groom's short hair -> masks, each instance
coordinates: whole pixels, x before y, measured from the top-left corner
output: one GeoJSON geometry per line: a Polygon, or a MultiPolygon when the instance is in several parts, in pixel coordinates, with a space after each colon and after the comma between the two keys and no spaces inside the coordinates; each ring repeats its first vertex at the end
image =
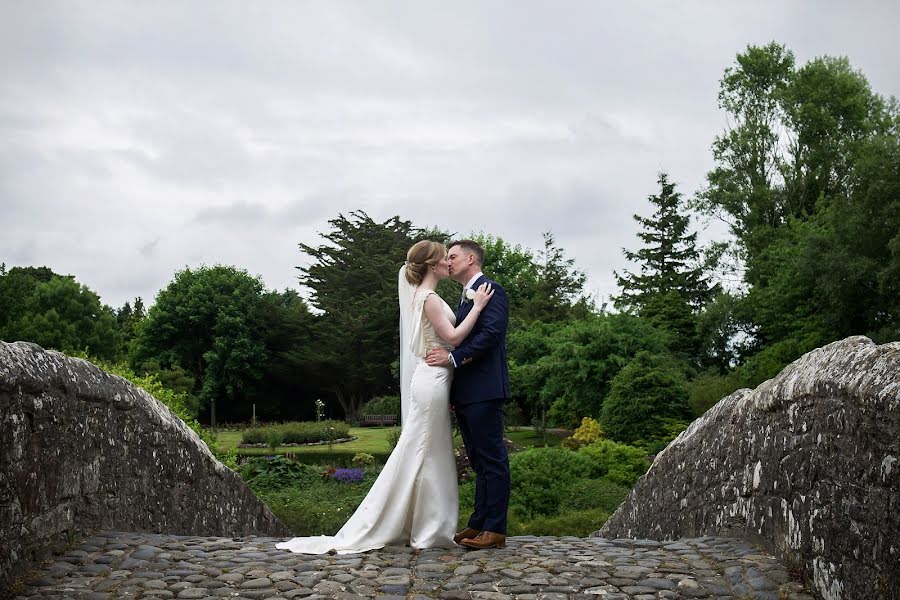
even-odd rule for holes
{"type": "Polygon", "coordinates": [[[482,266],[484,261],[484,249],[478,242],[468,239],[450,241],[447,245],[448,249],[456,246],[460,246],[464,250],[470,254],[474,254],[479,265],[482,266]]]}

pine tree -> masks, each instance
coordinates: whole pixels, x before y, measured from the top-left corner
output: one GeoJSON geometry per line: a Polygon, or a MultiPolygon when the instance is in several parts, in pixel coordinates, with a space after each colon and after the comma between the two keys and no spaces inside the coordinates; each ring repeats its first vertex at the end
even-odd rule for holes
{"type": "Polygon", "coordinates": [[[614,299],[617,308],[634,310],[641,316],[649,319],[657,326],[675,335],[676,349],[692,354],[696,344],[696,315],[716,290],[706,278],[697,245],[697,233],[688,233],[691,218],[681,212],[684,204],[681,194],[676,191],[676,184],[669,182],[667,173],[659,173],[660,194],[647,197],[657,209],[650,218],[634,215],[634,219],[643,227],[638,236],[645,244],[636,253],[623,248],[624,255],[631,261],[640,264],[640,273],[625,271],[621,274],[613,272],[623,293],[614,299]]]}
{"type": "Polygon", "coordinates": [[[320,387],[332,391],[347,419],[355,419],[361,404],[373,397],[397,391],[389,366],[396,357],[399,341],[397,329],[397,272],[409,248],[423,232],[396,216],[378,223],[363,211],[357,210],[329,221],[332,230],[321,235],[325,242],[317,246],[300,243],[299,248],[308,258],[309,266],[299,267],[301,284],[309,290],[311,304],[320,314],[316,320],[317,341],[306,360],[321,374],[320,387]]]}

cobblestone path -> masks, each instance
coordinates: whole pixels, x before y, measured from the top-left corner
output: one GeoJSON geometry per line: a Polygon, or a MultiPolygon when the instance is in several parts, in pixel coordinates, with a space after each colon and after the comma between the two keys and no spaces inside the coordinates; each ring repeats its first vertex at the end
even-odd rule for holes
{"type": "Polygon", "coordinates": [[[307,600],[373,598],[392,600],[438,598],[448,600],[645,600],[665,598],[694,598],[784,600],[814,600],[814,596],[792,581],[787,571],[772,557],[739,540],[720,538],[684,539],[674,543],[643,540],[609,540],[602,538],[513,537],[502,550],[468,551],[461,549],[416,551],[405,547],[391,547],[363,554],[310,556],[277,551],[274,538],[217,538],[107,532],[85,539],[78,547],[46,564],[35,576],[13,591],[20,598],[100,600],[117,598],[166,599],[218,599],[299,598],[307,600]]]}

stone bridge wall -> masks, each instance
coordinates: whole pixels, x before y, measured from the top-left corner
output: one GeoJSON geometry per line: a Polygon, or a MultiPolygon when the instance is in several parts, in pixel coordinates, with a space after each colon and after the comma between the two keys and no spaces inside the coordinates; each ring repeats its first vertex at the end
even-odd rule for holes
{"type": "Polygon", "coordinates": [[[702,535],[737,535],[762,544],[788,563],[802,569],[823,599],[900,599],[900,342],[877,346],[865,337],[852,337],[808,353],[755,390],[739,390],[710,409],[657,456],[651,468],[599,533],[605,537],[647,537],[660,540],[702,535]]]}
{"type": "Polygon", "coordinates": [[[105,372],[86,361],[43,349],[31,343],[0,343],[0,589],[13,578],[83,533],[93,530],[114,530],[192,535],[240,536],[251,534],[281,536],[290,533],[234,472],[217,461],[200,438],[165,406],[130,382],[105,372]]]}

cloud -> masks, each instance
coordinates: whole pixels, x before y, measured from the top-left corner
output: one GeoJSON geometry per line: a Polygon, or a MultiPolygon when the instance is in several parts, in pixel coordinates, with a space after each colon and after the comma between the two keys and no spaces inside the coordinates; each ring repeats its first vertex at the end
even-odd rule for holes
{"type": "Polygon", "coordinates": [[[891,28],[900,15],[897,3],[764,2],[745,5],[691,1],[672,3],[521,2],[299,3],[152,3],[135,5],[86,1],[6,3],[0,9],[0,256],[10,264],[43,264],[75,275],[115,306],[138,295],[150,299],[181,267],[230,263],[262,276],[269,288],[296,287],[297,242],[316,244],[329,219],[360,208],[379,220],[395,216],[457,232],[487,231],[537,250],[547,229],[589,275],[589,286],[606,296],[615,289],[611,271],[624,265],[620,247],[634,247],[637,227],[630,215],[647,211],[646,196],[656,191],[656,172],[667,169],[687,197],[698,189],[712,164],[709,146],[725,124],[715,100],[721,72],[748,43],[784,42],[804,61],[821,54],[846,54],[884,95],[900,93],[900,77],[892,60],[900,48],[891,28]]]}

